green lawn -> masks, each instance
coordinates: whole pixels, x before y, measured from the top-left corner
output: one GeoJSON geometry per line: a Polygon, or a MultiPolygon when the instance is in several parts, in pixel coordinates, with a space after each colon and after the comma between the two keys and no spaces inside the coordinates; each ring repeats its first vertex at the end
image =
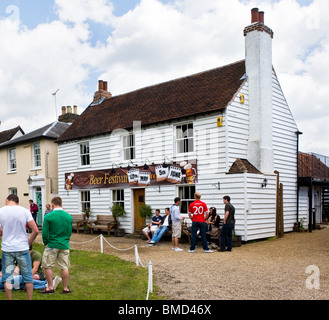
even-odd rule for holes
{"type": "MultiPolygon", "coordinates": [[[[62,282],[58,287],[55,294],[47,295],[38,294],[38,290],[34,290],[33,300],[146,300],[148,281],[148,270],[142,267],[138,267],[134,264],[120,259],[112,255],[90,252],[75,250],[71,250],[70,255],[71,262],[69,284],[70,289],[74,291],[70,294],[62,294],[62,282]]],[[[25,292],[13,291],[13,300],[26,300],[27,296],[25,292]]],[[[154,285],[153,293],[150,293],[149,299],[154,300],[163,299],[156,294],[157,289],[154,285]]],[[[33,249],[43,253],[43,246],[38,244],[33,244],[33,249]]],[[[0,300],[6,299],[4,292],[0,292],[0,300]]],[[[54,275],[60,275],[60,270],[55,267],[54,275]]]]}

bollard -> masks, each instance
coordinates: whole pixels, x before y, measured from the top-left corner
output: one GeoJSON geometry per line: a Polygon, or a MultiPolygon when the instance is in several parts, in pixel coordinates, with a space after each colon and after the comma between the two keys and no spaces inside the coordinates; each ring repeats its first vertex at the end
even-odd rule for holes
{"type": "Polygon", "coordinates": [[[149,268],[148,266],[149,274],[149,292],[151,292],[152,294],[153,290],[153,270],[152,263],[153,262],[149,261],[149,268]]]}
{"type": "Polygon", "coordinates": [[[103,252],[103,236],[104,235],[100,234],[100,248],[102,254],[103,252]]]}
{"type": "Polygon", "coordinates": [[[135,245],[135,254],[136,266],[139,266],[139,261],[138,252],[137,245],[135,245]]]}

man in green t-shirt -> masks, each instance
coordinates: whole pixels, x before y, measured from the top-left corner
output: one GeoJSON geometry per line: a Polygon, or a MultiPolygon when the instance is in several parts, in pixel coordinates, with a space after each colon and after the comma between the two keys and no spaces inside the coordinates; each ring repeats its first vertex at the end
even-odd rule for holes
{"type": "Polygon", "coordinates": [[[53,284],[53,269],[56,262],[61,270],[61,275],[63,283],[63,293],[68,293],[72,292],[68,287],[70,260],[70,250],[69,243],[72,231],[72,216],[62,209],[62,199],[59,197],[54,197],[51,202],[51,204],[53,211],[45,216],[42,231],[42,237],[45,248],[42,261],[42,265],[45,270],[46,277],[48,284],[47,288],[38,292],[45,294],[50,294],[55,292],[53,284]]]}
{"type": "Polygon", "coordinates": [[[44,271],[41,265],[42,259],[42,255],[37,251],[32,249],[32,246],[30,246],[29,251],[31,258],[32,267],[32,271],[33,279],[37,280],[41,280],[41,281],[45,280],[45,276],[44,271]]]}

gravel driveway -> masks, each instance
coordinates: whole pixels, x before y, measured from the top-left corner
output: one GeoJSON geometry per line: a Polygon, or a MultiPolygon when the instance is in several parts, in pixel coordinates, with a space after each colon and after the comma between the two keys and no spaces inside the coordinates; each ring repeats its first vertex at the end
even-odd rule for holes
{"type": "MultiPolygon", "coordinates": [[[[159,246],[149,247],[142,239],[137,239],[114,237],[106,238],[112,245],[118,248],[128,248],[137,244],[141,261],[145,266],[151,259],[155,278],[155,283],[159,288],[159,293],[169,299],[182,300],[208,300],[227,299],[232,300],[239,299],[278,300],[293,300],[298,299],[305,300],[320,299],[329,299],[329,225],[320,230],[316,230],[311,233],[286,233],[283,238],[270,241],[259,241],[242,245],[239,249],[234,247],[232,252],[216,252],[207,254],[203,252],[201,243],[194,253],[188,253],[188,243],[179,245],[185,250],[181,252],[172,252],[170,241],[160,241],[159,246]],[[320,289],[309,289],[306,284],[307,278],[316,274],[306,273],[308,266],[320,272],[320,289]]],[[[104,252],[112,254],[129,261],[135,262],[134,250],[122,251],[117,251],[104,242],[104,252]]],[[[99,239],[83,244],[71,244],[72,249],[100,251],[100,243],[99,239]]],[[[71,242],[85,242],[98,236],[73,233],[71,242]]],[[[38,235],[38,243],[42,239],[38,235]]],[[[314,280],[308,283],[315,284],[314,280]]]]}

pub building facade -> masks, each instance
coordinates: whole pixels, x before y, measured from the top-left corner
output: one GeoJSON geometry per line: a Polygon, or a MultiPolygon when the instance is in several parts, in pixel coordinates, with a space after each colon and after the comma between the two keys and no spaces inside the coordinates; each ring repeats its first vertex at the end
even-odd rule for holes
{"type": "Polygon", "coordinates": [[[187,217],[188,206],[193,200],[194,191],[200,192],[208,207],[215,206],[222,219],[224,214],[223,195],[229,195],[236,210],[235,232],[245,241],[274,236],[278,230],[278,206],[282,208],[283,222],[280,229],[285,232],[292,231],[297,215],[297,152],[298,130],[272,65],[272,45],[273,31],[264,24],[264,13],[255,8],[252,12],[252,22],[244,29],[246,58],[228,65],[113,97],[107,89],[107,83],[101,80],[93,102],[58,140],[59,195],[63,198],[63,205],[70,214],[80,214],[84,208],[92,208],[92,220],[99,214],[111,214],[110,208],[115,202],[125,207],[126,216],[119,218],[120,226],[127,233],[139,232],[145,222],[138,215],[139,206],[145,203],[164,214],[164,209],[171,206],[175,197],[182,198],[181,215],[187,217]],[[277,192],[278,184],[282,184],[283,190],[277,192]],[[278,202],[279,194],[283,195],[283,202],[278,202]]]}

